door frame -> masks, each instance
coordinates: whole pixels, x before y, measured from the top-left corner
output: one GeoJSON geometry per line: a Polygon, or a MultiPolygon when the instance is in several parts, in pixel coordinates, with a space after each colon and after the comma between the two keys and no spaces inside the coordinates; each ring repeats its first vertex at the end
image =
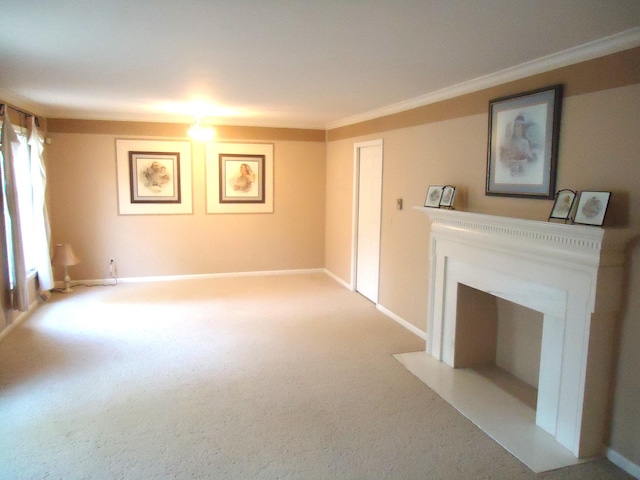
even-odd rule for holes
{"type": "MultiPolygon", "coordinates": [[[[377,146],[381,147],[382,153],[382,176],[381,180],[383,183],[384,177],[384,144],[383,139],[377,139],[368,141],[354,143],[353,180],[352,203],[352,240],[351,263],[351,279],[350,286],[351,290],[355,292],[357,288],[357,254],[359,199],[359,178],[360,156],[360,149],[368,147],[373,147],[377,146]]],[[[378,299],[379,297],[379,278],[380,264],[378,264],[378,299]]],[[[382,184],[381,186],[381,218],[382,216],[382,184]]],[[[380,221],[380,230],[379,234],[381,240],[381,234],[382,224],[380,221]]],[[[378,254],[380,261],[380,250],[378,254]]]]}

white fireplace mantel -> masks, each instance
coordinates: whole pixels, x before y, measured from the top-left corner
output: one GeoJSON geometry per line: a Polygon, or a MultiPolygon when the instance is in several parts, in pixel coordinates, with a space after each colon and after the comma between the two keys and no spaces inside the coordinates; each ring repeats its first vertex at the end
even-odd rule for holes
{"type": "Polygon", "coordinates": [[[427,328],[427,353],[450,367],[456,367],[455,361],[458,285],[462,284],[543,313],[542,343],[536,415],[536,425],[553,436],[555,440],[579,458],[593,456],[601,453],[606,425],[609,385],[616,317],[620,306],[625,246],[634,235],[629,229],[568,225],[416,206],[431,219],[429,314],[427,328]]]}

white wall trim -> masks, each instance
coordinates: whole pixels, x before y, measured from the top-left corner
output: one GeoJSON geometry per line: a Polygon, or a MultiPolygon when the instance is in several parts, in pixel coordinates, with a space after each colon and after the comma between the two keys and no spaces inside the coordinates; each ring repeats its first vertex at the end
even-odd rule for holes
{"type": "Polygon", "coordinates": [[[21,107],[22,110],[28,110],[28,112],[36,115],[37,116],[46,116],[41,106],[36,105],[32,101],[21,95],[19,95],[9,90],[0,87],[0,98],[2,98],[4,103],[6,103],[21,107]]]}
{"type": "Polygon", "coordinates": [[[332,129],[354,124],[393,114],[449,99],[524,78],[541,73],[640,46],[640,26],[597,40],[530,61],[493,73],[435,91],[418,97],[326,124],[326,129],[332,129]]]}
{"type": "Polygon", "coordinates": [[[426,333],[407,321],[381,305],[377,303],[376,307],[377,309],[398,323],[402,326],[422,339],[426,341],[427,338],[426,333]]]}
{"type": "MultiPolygon", "coordinates": [[[[409,322],[397,315],[380,304],[376,304],[376,309],[383,313],[414,334],[426,341],[427,337],[426,332],[421,330],[409,322]]],[[[340,278],[330,271],[325,269],[325,273],[348,290],[355,291],[354,287],[340,278]]]]}
{"type": "MultiPolygon", "coordinates": [[[[281,270],[269,271],[228,272],[222,273],[200,274],[180,275],[158,276],[132,277],[123,277],[117,279],[118,283],[132,283],[155,282],[200,279],[220,278],[243,277],[275,276],[280,275],[292,275],[303,274],[324,273],[327,271],[322,268],[316,268],[312,269],[281,270]]],[[[75,280],[70,283],[72,288],[83,285],[92,286],[112,286],[115,282],[113,278],[107,278],[103,279],[81,280],[75,280]]],[[[62,286],[62,282],[56,282],[56,287],[62,286]]]]}
{"type": "Polygon", "coordinates": [[[358,221],[359,207],[358,203],[359,195],[359,176],[360,154],[360,148],[375,147],[380,146],[383,150],[382,154],[384,162],[384,143],[383,139],[376,139],[367,141],[359,142],[354,143],[353,174],[352,209],[352,223],[351,266],[351,290],[356,292],[357,286],[357,254],[358,232],[358,221]]]}
{"type": "Polygon", "coordinates": [[[607,452],[607,458],[614,464],[637,479],[640,479],[640,466],[634,463],[616,451],[608,447],[607,452]]]}
{"type": "Polygon", "coordinates": [[[29,306],[27,311],[21,313],[9,324],[5,328],[0,331],[0,341],[4,340],[14,328],[25,320],[39,306],[39,301],[35,299],[29,306]]]}
{"type": "Polygon", "coordinates": [[[347,289],[353,291],[354,289],[352,285],[345,281],[344,280],[325,268],[324,271],[327,275],[347,289]]]}

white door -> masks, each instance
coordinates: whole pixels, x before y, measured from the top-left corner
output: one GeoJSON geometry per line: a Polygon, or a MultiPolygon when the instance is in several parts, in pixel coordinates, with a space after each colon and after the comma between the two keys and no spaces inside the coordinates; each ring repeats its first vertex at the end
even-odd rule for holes
{"type": "Polygon", "coordinates": [[[355,282],[356,290],[374,303],[378,302],[379,269],[380,259],[381,204],[382,186],[382,167],[383,151],[382,140],[378,141],[356,144],[357,192],[357,214],[356,271],[355,282]]]}

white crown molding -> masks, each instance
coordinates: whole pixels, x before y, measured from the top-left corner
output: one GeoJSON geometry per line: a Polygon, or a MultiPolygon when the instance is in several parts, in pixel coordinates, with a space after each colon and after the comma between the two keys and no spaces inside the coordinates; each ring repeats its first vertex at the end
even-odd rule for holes
{"type": "Polygon", "coordinates": [[[350,117],[325,125],[327,130],[354,124],[397,113],[456,97],[555,69],[640,46],[640,26],[625,31],[571,48],[490,74],[483,76],[448,87],[411,99],[350,117]]]}

